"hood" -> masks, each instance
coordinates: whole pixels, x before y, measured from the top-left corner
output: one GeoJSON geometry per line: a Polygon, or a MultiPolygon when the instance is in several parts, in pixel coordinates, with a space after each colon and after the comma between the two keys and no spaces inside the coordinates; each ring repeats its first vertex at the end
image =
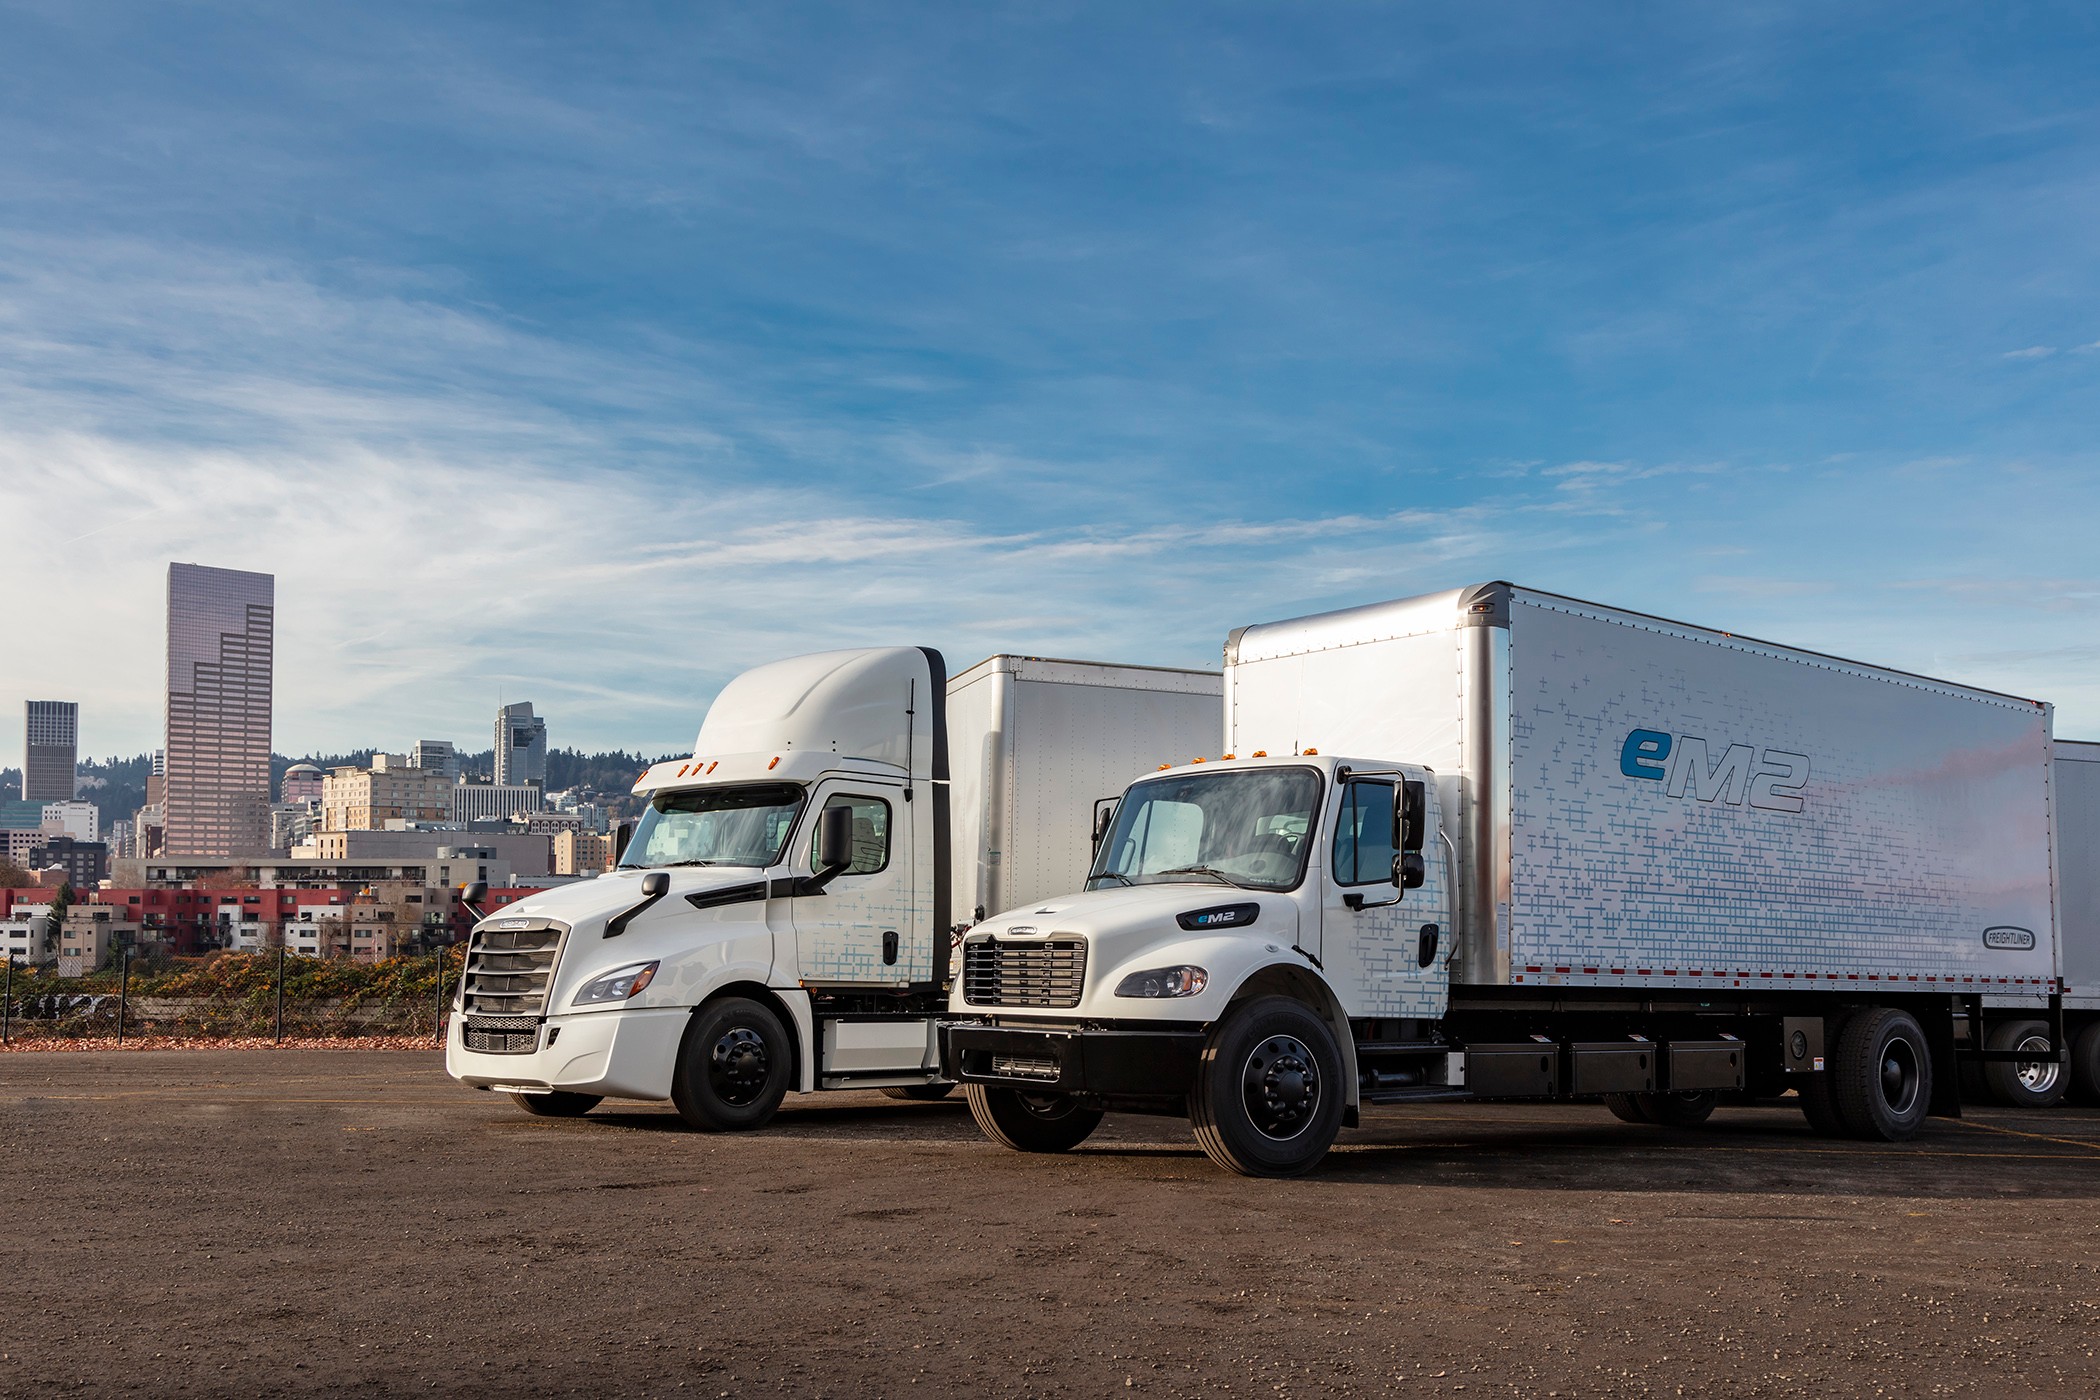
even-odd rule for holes
{"type": "Polygon", "coordinates": [[[1242,889],[1201,881],[1108,888],[1052,898],[1004,913],[974,926],[968,935],[1029,936],[1035,934],[1074,933],[1098,942],[1128,933],[1156,937],[1162,930],[1179,931],[1178,916],[1235,905],[1256,905],[1257,913],[1253,923],[1243,925],[1249,936],[1258,935],[1287,946],[1296,940],[1297,906],[1290,893],[1242,889]]]}
{"type": "MultiPolygon", "coordinates": [[[[554,920],[574,928],[594,920],[601,922],[641,901],[641,880],[644,870],[623,870],[560,886],[503,907],[477,927],[499,927],[505,919],[530,918],[554,920]]],[[[753,867],[707,866],[668,869],[665,873],[670,877],[670,889],[659,908],[684,895],[763,880],[769,872],[753,867]]]]}

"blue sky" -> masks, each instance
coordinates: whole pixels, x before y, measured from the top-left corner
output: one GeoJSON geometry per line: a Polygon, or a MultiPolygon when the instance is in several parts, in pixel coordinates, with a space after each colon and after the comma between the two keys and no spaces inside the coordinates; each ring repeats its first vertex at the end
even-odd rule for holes
{"type": "Polygon", "coordinates": [[[139,6],[0,3],[0,521],[53,608],[15,608],[0,681],[0,753],[18,754],[23,696],[80,698],[85,749],[134,752],[157,742],[161,571],[174,558],[279,574],[278,748],[478,740],[499,697],[536,701],[557,744],[679,749],[728,674],[774,655],[874,640],[940,644],[958,668],[995,649],[1210,666],[1231,626],[1496,577],[2055,700],[2062,735],[2100,739],[2100,17],[2087,6],[1436,7],[1415,5],[139,6]]]}

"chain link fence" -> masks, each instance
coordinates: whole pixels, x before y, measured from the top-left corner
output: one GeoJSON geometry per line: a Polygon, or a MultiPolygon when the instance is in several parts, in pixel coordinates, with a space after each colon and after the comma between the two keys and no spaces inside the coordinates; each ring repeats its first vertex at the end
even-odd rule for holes
{"type": "Polygon", "coordinates": [[[424,1038],[441,1045],[465,951],[463,944],[433,952],[368,964],[311,958],[275,950],[252,954],[226,953],[202,960],[150,965],[119,953],[112,966],[85,977],[58,977],[48,968],[9,967],[0,986],[0,1041],[13,1044],[78,1040],[169,1040],[202,1042],[263,1039],[424,1038]]]}

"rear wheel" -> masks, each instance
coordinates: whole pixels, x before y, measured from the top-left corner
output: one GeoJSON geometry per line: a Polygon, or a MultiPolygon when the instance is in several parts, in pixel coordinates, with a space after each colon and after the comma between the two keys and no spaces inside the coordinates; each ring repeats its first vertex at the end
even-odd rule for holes
{"type": "Polygon", "coordinates": [[[1290,997],[1272,996],[1255,999],[1227,1017],[1212,1033],[1202,1055],[1189,1107],[1198,1142],[1215,1163],[1245,1176],[1284,1177],[1308,1173],[1325,1156],[1339,1130],[1345,1104],[1341,1056],[1326,1022],[1306,1005],[1290,997]]]}
{"type": "Polygon", "coordinates": [[[558,1091],[547,1093],[531,1093],[513,1092],[508,1095],[517,1106],[529,1114],[546,1117],[576,1117],[586,1114],[603,1100],[601,1096],[558,1091]]]}
{"type": "Polygon", "coordinates": [[[1631,1094],[1609,1094],[1604,1096],[1604,1104],[1615,1117],[1626,1123],[1641,1125],[1647,1125],[1652,1122],[1642,1106],[1643,1095],[1631,1094]]]}
{"type": "Polygon", "coordinates": [[[1915,1135],[1928,1115],[1932,1088],[1932,1068],[1926,1037],[1914,1017],[1896,1008],[1882,1007],[1862,1012],[1847,1023],[1839,1039],[1830,1086],[1839,1117],[1849,1135],[1867,1140],[1904,1141],[1915,1135]]]}
{"type": "Polygon", "coordinates": [[[1037,1153],[1057,1153],[1070,1150],[1088,1137],[1104,1116],[1100,1110],[1084,1108],[1074,1096],[1051,1093],[1035,1093],[973,1083],[966,1086],[966,1096],[974,1119],[986,1136],[1014,1150],[1037,1153]]]}
{"type": "Polygon", "coordinates": [[[1615,1116],[1628,1123],[1686,1128],[1700,1125],[1710,1117],[1720,1099],[1717,1091],[1673,1092],[1605,1095],[1605,1104],[1615,1116]]]}
{"type": "Polygon", "coordinates": [[[1992,1029],[1987,1038],[1988,1049],[2049,1051],[2046,1057],[2032,1061],[1984,1063],[1983,1076],[1993,1099],[2006,1106],[2018,1108],[2049,1108],[2063,1101],[2068,1085],[2067,1066],[2059,1061],[2051,1044],[2049,1025],[2037,1019],[2003,1023],[1992,1029]]]}
{"type": "Polygon", "coordinates": [[[937,1101],[947,1098],[956,1086],[951,1083],[886,1087],[880,1091],[887,1097],[899,1100],[926,1102],[937,1101]]]}
{"type": "Polygon", "coordinates": [[[683,1119],[702,1131],[737,1131],[758,1128],[771,1119],[788,1089],[794,1055],[787,1033],[778,1016],[762,1003],[745,997],[726,997],[703,1006],[694,1016],[683,1039],[673,1079],[672,1099],[683,1119]]]}
{"type": "Polygon", "coordinates": [[[2071,1066],[2072,1087],[2082,1101],[2089,1104],[2100,1103],[2100,1021],[2096,1021],[2083,1028],[2074,1039],[2071,1066]]]}

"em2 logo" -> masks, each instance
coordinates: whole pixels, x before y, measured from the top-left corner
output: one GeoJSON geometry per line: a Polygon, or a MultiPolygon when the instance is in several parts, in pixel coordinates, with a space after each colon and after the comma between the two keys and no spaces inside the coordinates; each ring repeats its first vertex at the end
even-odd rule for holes
{"type": "Polygon", "coordinates": [[[1810,775],[1810,759],[1805,755],[1767,748],[1760,754],[1748,744],[1731,743],[1717,761],[1711,760],[1706,740],[1696,736],[1672,736],[1664,732],[1637,728],[1630,732],[1621,749],[1621,773],[1628,778],[1661,781],[1668,796],[1773,811],[1799,814],[1804,806],[1803,791],[1810,775]]]}

